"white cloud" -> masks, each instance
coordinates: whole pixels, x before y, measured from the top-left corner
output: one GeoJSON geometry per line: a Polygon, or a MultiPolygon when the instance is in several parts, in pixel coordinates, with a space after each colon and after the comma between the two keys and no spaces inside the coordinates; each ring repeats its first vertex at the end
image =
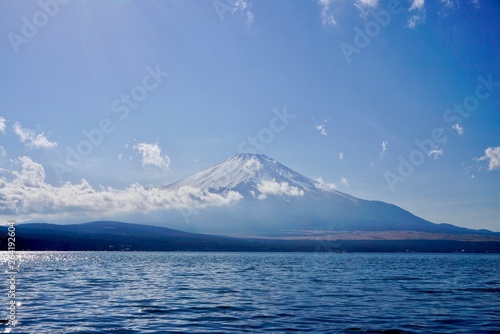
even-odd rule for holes
{"type": "Polygon", "coordinates": [[[339,159],[342,160],[343,160],[344,157],[344,153],[343,152],[339,152],[339,159]]]}
{"type": "Polygon", "coordinates": [[[485,150],[485,155],[477,160],[480,161],[484,161],[489,160],[488,169],[489,170],[491,171],[496,169],[500,169],[500,147],[490,147],[485,150]]]}
{"type": "Polygon", "coordinates": [[[464,128],[457,123],[452,126],[452,129],[456,131],[458,135],[462,136],[464,132],[464,128]]]}
{"type": "Polygon", "coordinates": [[[414,10],[420,10],[424,9],[424,6],[425,0],[413,0],[411,6],[409,10],[411,11],[414,10]]]}
{"type": "Polygon", "coordinates": [[[357,0],[354,5],[357,8],[361,11],[361,17],[366,17],[369,11],[369,9],[371,9],[375,8],[378,4],[378,0],[357,0]]]}
{"type": "Polygon", "coordinates": [[[7,155],[6,152],[5,148],[4,147],[0,145],[0,157],[5,157],[7,155]]]}
{"type": "Polygon", "coordinates": [[[415,12],[407,21],[407,27],[411,29],[415,29],[417,25],[425,20],[425,16],[426,12],[425,8],[425,4],[424,0],[412,0],[412,3],[409,9],[410,12],[415,12]]]}
{"type": "Polygon", "coordinates": [[[250,10],[251,4],[249,1],[245,0],[234,0],[233,2],[232,0],[233,7],[233,11],[232,9],[233,15],[236,11],[241,13],[245,16],[246,20],[246,24],[249,26],[253,23],[254,19],[254,13],[250,10]]]}
{"type": "Polygon", "coordinates": [[[171,162],[170,158],[166,155],[162,155],[161,152],[162,151],[158,143],[153,144],[143,143],[137,143],[133,148],[140,152],[142,156],[142,165],[144,166],[149,165],[153,165],[168,171],[171,162]]]}
{"type": "Polygon", "coordinates": [[[317,181],[315,184],[316,188],[326,191],[332,191],[336,189],[336,185],[333,183],[325,183],[323,179],[321,177],[316,180],[317,181]]]}
{"type": "Polygon", "coordinates": [[[341,177],[340,181],[344,186],[348,187],[349,185],[349,183],[347,177],[341,177]]]}
{"type": "Polygon", "coordinates": [[[234,2],[233,0],[233,5],[235,9],[235,10],[239,10],[242,11],[248,8],[249,6],[248,1],[246,0],[235,0],[234,2]]]}
{"type": "Polygon", "coordinates": [[[433,160],[435,160],[439,158],[444,153],[442,147],[441,149],[435,148],[435,149],[430,151],[428,154],[428,156],[433,158],[433,160]]]}
{"type": "MultiPolygon", "coordinates": [[[[445,6],[449,8],[452,8],[456,6],[458,9],[460,6],[460,1],[458,0],[441,0],[441,3],[445,6]]],[[[476,9],[480,8],[480,1],[478,0],[471,0],[469,1],[476,9]]]]}
{"type": "Polygon", "coordinates": [[[370,7],[374,7],[378,5],[378,0],[357,0],[357,4],[361,6],[370,7]]]}
{"type": "Polygon", "coordinates": [[[31,148],[36,148],[49,149],[53,148],[57,146],[57,142],[52,142],[47,138],[43,132],[37,134],[33,131],[27,128],[23,128],[19,122],[16,122],[13,126],[14,131],[19,138],[22,143],[27,143],[26,145],[31,148]]]}
{"type": "Polygon", "coordinates": [[[258,190],[261,194],[256,197],[259,199],[265,199],[268,195],[291,196],[304,196],[304,191],[294,186],[290,186],[287,182],[278,182],[273,179],[271,180],[262,180],[257,186],[258,190]]]}
{"type": "Polygon", "coordinates": [[[247,18],[247,22],[246,20],[247,25],[251,25],[253,23],[254,19],[254,14],[250,11],[249,10],[246,14],[247,18]]]}
{"type": "Polygon", "coordinates": [[[144,187],[138,184],[133,184],[122,190],[109,187],[94,188],[84,178],[77,184],[67,182],[60,186],[53,186],[45,182],[45,171],[43,166],[33,161],[28,157],[21,157],[17,161],[20,165],[20,171],[15,170],[10,172],[11,178],[0,177],[0,187],[2,191],[0,198],[0,216],[14,216],[18,219],[37,219],[54,217],[79,215],[83,217],[94,217],[99,218],[121,214],[146,213],[183,208],[202,208],[210,206],[223,206],[239,201],[243,196],[234,190],[222,195],[187,186],[174,190],[160,188],[144,187]]]}
{"type": "Polygon", "coordinates": [[[6,119],[4,117],[0,117],[0,133],[4,133],[6,128],[6,119]]]}
{"type": "MultiPolygon", "coordinates": [[[[315,128],[321,135],[326,136],[328,135],[326,128],[326,122],[327,124],[330,120],[331,119],[326,119],[321,122],[317,124],[315,124],[315,128]]],[[[313,120],[314,122],[314,117],[313,120]]]]}
{"type": "Polygon", "coordinates": [[[321,17],[323,25],[333,25],[333,27],[337,23],[333,14],[333,12],[331,9],[332,3],[333,5],[333,0],[318,0],[317,2],[321,7],[321,17]]]}
{"type": "MultiPolygon", "coordinates": [[[[409,0],[409,5],[408,9],[409,17],[406,22],[406,28],[415,29],[418,24],[425,22],[427,10],[425,4],[425,0],[409,0]]],[[[333,9],[334,4],[339,4],[346,3],[339,0],[316,0],[315,2],[321,7],[321,17],[323,25],[337,25],[336,17],[337,16],[333,9]]],[[[366,18],[370,11],[379,5],[380,1],[378,0],[355,0],[350,2],[355,4],[353,5],[361,11],[361,17],[366,18]]],[[[459,8],[462,3],[466,1],[462,0],[440,0],[442,7],[450,8],[455,7],[459,8]]],[[[480,9],[480,0],[467,0],[476,9],[480,9]]]]}
{"type": "Polygon", "coordinates": [[[424,17],[420,15],[413,15],[408,19],[407,23],[407,27],[411,29],[415,29],[418,23],[422,22],[424,17]]]}
{"type": "Polygon", "coordinates": [[[383,141],[381,144],[382,149],[381,150],[379,154],[379,157],[377,161],[376,162],[372,162],[371,161],[370,166],[373,167],[377,166],[380,161],[384,156],[386,154],[387,148],[389,142],[387,141],[383,141]]]}
{"type": "Polygon", "coordinates": [[[321,134],[321,135],[326,136],[328,135],[326,131],[326,128],[324,124],[319,124],[315,125],[316,130],[321,134]]]}
{"type": "Polygon", "coordinates": [[[387,150],[388,142],[389,141],[383,141],[381,145],[382,147],[382,149],[380,153],[380,158],[382,158],[385,154],[387,150]]]}

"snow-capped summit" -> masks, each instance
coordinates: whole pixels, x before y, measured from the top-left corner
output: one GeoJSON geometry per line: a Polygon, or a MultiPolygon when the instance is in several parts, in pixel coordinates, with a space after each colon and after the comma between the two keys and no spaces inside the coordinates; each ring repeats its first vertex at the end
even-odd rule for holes
{"type": "Polygon", "coordinates": [[[326,190],[323,185],[304,176],[283,165],[275,160],[263,154],[258,154],[242,153],[234,156],[219,164],[190,176],[183,180],[167,187],[173,189],[185,186],[189,186],[216,193],[223,193],[229,191],[236,191],[245,196],[250,194],[254,197],[264,198],[269,194],[280,195],[301,196],[308,193],[310,194],[326,190]]]}

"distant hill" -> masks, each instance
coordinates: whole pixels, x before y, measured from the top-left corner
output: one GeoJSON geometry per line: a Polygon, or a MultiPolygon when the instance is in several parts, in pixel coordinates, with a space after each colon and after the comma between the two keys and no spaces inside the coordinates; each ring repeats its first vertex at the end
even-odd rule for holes
{"type": "MultiPolygon", "coordinates": [[[[301,252],[406,252],[500,252],[500,237],[477,235],[473,238],[458,240],[452,238],[447,240],[443,236],[440,240],[424,239],[410,239],[395,235],[387,235],[385,240],[377,240],[380,236],[372,236],[356,233],[357,238],[352,234],[343,234],[344,239],[334,240],[332,236],[312,236],[308,239],[285,240],[269,239],[236,238],[190,233],[168,228],[109,221],[98,221],[89,223],[70,225],[63,225],[32,223],[20,224],[16,225],[16,251],[30,250],[35,251],[50,250],[59,251],[218,251],[301,252]]],[[[7,228],[3,227],[0,233],[0,249],[7,250],[7,228]]]]}

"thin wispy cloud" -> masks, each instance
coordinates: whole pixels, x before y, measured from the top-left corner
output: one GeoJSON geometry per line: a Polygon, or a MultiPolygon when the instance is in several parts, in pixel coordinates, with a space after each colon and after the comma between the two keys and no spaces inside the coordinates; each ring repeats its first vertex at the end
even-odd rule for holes
{"type": "Polygon", "coordinates": [[[456,131],[458,135],[462,136],[464,132],[464,128],[459,124],[457,123],[452,126],[452,129],[456,131]]]}
{"type": "Polygon", "coordinates": [[[378,4],[378,0],[358,0],[356,3],[361,6],[370,7],[376,7],[378,4]]]}
{"type": "Polygon", "coordinates": [[[385,154],[387,150],[388,142],[389,141],[383,141],[381,145],[382,147],[382,149],[380,153],[380,158],[382,158],[385,154]]]}
{"type": "Polygon", "coordinates": [[[251,4],[252,3],[247,0],[237,0],[233,1],[233,3],[234,8],[233,13],[239,12],[245,16],[245,18],[247,26],[250,26],[254,21],[254,13],[250,10],[251,4]]]}
{"type": "Polygon", "coordinates": [[[378,0],[357,0],[354,5],[356,7],[361,11],[361,16],[364,17],[367,15],[369,10],[375,8],[378,4],[378,0]]]}
{"type": "MultiPolygon", "coordinates": [[[[458,0],[441,0],[441,2],[445,7],[452,8],[456,7],[459,8],[461,4],[462,3],[458,0]]],[[[478,0],[469,0],[469,1],[476,9],[480,8],[480,1],[478,0]]]]}
{"type": "Polygon", "coordinates": [[[379,154],[378,160],[376,162],[372,162],[371,161],[370,166],[373,167],[377,166],[386,153],[387,151],[388,143],[390,142],[386,141],[383,141],[381,144],[381,150],[379,154]]]}
{"type": "Polygon", "coordinates": [[[249,11],[247,11],[246,15],[247,17],[246,22],[249,27],[254,21],[254,16],[253,12],[249,11]]]}
{"type": "Polygon", "coordinates": [[[454,6],[455,3],[457,3],[456,0],[455,1],[453,0],[441,0],[441,3],[445,6],[450,8],[454,6]]]}
{"type": "Polygon", "coordinates": [[[316,130],[321,134],[321,135],[326,136],[328,135],[326,129],[325,125],[323,124],[319,124],[315,125],[316,130]]]}
{"type": "Polygon", "coordinates": [[[26,146],[30,148],[51,149],[56,147],[57,143],[49,140],[43,132],[37,133],[30,129],[22,127],[22,125],[17,121],[13,126],[13,130],[14,132],[22,143],[26,143],[26,146]]]}
{"type": "Polygon", "coordinates": [[[152,165],[160,168],[165,170],[169,169],[171,161],[167,155],[162,155],[162,150],[158,143],[151,144],[145,143],[139,143],[133,146],[135,150],[139,151],[142,157],[142,165],[144,166],[148,165],[152,165]]]}
{"type": "Polygon", "coordinates": [[[334,16],[333,11],[331,8],[334,1],[332,0],[319,0],[316,2],[320,5],[321,9],[321,18],[323,25],[326,25],[335,26],[337,23],[334,16]]]}
{"type": "Polygon", "coordinates": [[[344,153],[343,152],[339,152],[339,159],[342,160],[343,160],[344,157],[344,153]]]}
{"type": "Polygon", "coordinates": [[[318,182],[315,184],[317,188],[326,191],[332,191],[336,189],[337,188],[335,184],[336,183],[326,183],[321,177],[316,180],[318,182]]]}
{"type": "Polygon", "coordinates": [[[246,0],[236,0],[232,2],[235,9],[235,11],[243,11],[249,8],[249,2],[246,0]]]}
{"type": "Polygon", "coordinates": [[[0,117],[0,133],[4,133],[6,129],[6,119],[4,117],[0,117]]]}
{"type": "Polygon", "coordinates": [[[423,21],[423,16],[418,14],[415,14],[410,17],[407,22],[407,27],[411,29],[415,29],[418,24],[423,21]]]}
{"type": "Polygon", "coordinates": [[[443,148],[437,149],[439,148],[436,148],[432,150],[428,153],[428,156],[434,160],[437,160],[441,155],[442,157],[443,153],[444,153],[443,148]]]}
{"type": "Polygon", "coordinates": [[[425,0],[413,0],[412,2],[409,10],[411,11],[414,10],[422,10],[424,7],[425,0]]]}
{"type": "Polygon", "coordinates": [[[485,155],[480,158],[479,158],[475,160],[482,161],[488,161],[488,170],[492,171],[493,170],[500,169],[500,147],[490,147],[485,150],[485,155]]]}
{"type": "MultiPolygon", "coordinates": [[[[407,9],[409,16],[406,21],[406,27],[410,29],[415,29],[420,24],[425,22],[427,10],[425,4],[425,0],[409,0],[408,2],[407,9]]],[[[336,16],[334,12],[334,5],[336,5],[340,2],[337,0],[317,0],[316,2],[320,7],[321,11],[320,14],[323,25],[328,26],[328,25],[333,26],[337,25],[336,16]]],[[[380,5],[379,0],[357,0],[352,4],[361,11],[361,16],[364,17],[373,9],[380,5]]],[[[441,0],[442,6],[446,8],[459,8],[463,2],[456,0],[441,0]]],[[[469,3],[473,5],[476,10],[480,8],[480,0],[468,0],[469,3]]]]}
{"type": "Polygon", "coordinates": [[[413,14],[411,16],[407,21],[407,27],[411,29],[415,29],[418,24],[425,21],[425,16],[426,12],[425,8],[425,4],[424,0],[413,0],[409,9],[409,12],[413,14]]]}
{"type": "Polygon", "coordinates": [[[349,186],[348,178],[346,177],[341,177],[340,179],[340,183],[347,187],[349,186]]]}
{"type": "Polygon", "coordinates": [[[325,120],[321,122],[314,125],[315,129],[322,135],[324,136],[328,136],[327,130],[326,127],[326,123],[328,123],[329,119],[325,119],[325,120]]]}
{"type": "Polygon", "coordinates": [[[226,19],[226,14],[228,13],[232,16],[238,14],[239,17],[244,19],[250,33],[250,28],[253,23],[255,18],[254,13],[250,9],[252,3],[248,0],[214,0],[212,3],[214,8],[218,15],[220,20],[223,21],[226,19]]]}

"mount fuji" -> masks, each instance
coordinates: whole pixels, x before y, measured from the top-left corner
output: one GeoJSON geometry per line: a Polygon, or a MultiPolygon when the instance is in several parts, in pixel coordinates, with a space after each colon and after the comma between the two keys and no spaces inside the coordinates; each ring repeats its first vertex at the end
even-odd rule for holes
{"type": "Polygon", "coordinates": [[[243,236],[242,235],[295,238],[358,231],[362,232],[389,233],[400,232],[421,234],[490,234],[498,236],[496,233],[484,230],[472,230],[448,224],[435,224],[416,216],[397,206],[379,201],[363,200],[336,190],[331,185],[316,181],[300,174],[265,155],[244,153],[236,155],[217,165],[190,176],[181,181],[169,185],[163,188],[178,192],[184,187],[191,187],[207,192],[220,195],[239,194],[239,200],[229,205],[181,210],[184,222],[180,221],[178,216],[169,214],[164,217],[166,224],[170,227],[200,233],[211,233],[243,236]]]}

